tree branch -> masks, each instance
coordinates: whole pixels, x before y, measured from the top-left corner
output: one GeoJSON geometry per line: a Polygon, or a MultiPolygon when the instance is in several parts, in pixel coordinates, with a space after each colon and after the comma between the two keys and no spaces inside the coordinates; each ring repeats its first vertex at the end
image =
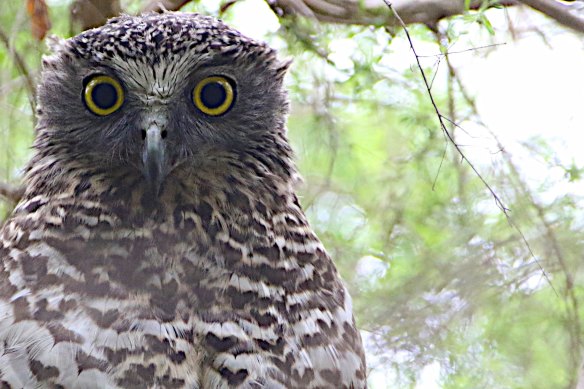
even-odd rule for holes
{"type": "MultiPolygon", "coordinates": [[[[391,14],[386,14],[384,0],[266,0],[270,6],[278,16],[298,15],[329,23],[365,25],[372,25],[380,27],[388,27],[399,26],[398,20],[391,14]]],[[[438,23],[441,19],[465,13],[464,1],[447,0],[393,0],[392,5],[406,25],[417,23],[425,24],[435,31],[438,23]]],[[[571,12],[571,6],[554,0],[501,0],[496,4],[507,7],[523,4],[544,14],[561,24],[580,32],[584,32],[584,18],[571,12]]],[[[482,5],[484,0],[472,0],[469,5],[470,10],[478,10],[482,5]]]]}
{"type": "Polygon", "coordinates": [[[508,223],[517,231],[531,256],[535,259],[544,277],[554,292],[558,295],[547,273],[535,256],[528,241],[523,233],[513,220],[509,214],[509,210],[498,195],[476,168],[474,164],[469,160],[464,152],[456,142],[452,133],[447,129],[446,122],[447,122],[460,129],[460,126],[452,120],[442,114],[436,103],[431,90],[430,84],[421,64],[419,55],[418,55],[406,25],[389,0],[383,0],[399,22],[405,33],[411,49],[415,57],[418,68],[422,76],[423,81],[428,93],[429,98],[437,116],[441,129],[445,136],[455,149],[461,158],[471,169],[492,196],[496,205],[502,212],[506,218],[508,223]]]}
{"type": "MultiPolygon", "coordinates": [[[[380,27],[399,26],[399,22],[394,15],[386,13],[386,5],[382,0],[266,0],[270,6],[279,16],[296,15],[317,19],[322,22],[345,24],[372,25],[380,27]]],[[[392,5],[405,24],[422,23],[434,28],[441,19],[465,13],[464,1],[442,0],[393,0],[392,5]]],[[[505,6],[512,6],[519,3],[515,0],[500,0],[499,4],[505,6]]],[[[477,9],[482,5],[482,0],[475,0],[470,2],[470,9],[477,9]]]]}
{"type": "Polygon", "coordinates": [[[520,0],[520,2],[532,8],[537,10],[555,20],[559,23],[576,31],[580,32],[584,32],[584,18],[570,11],[570,5],[561,3],[559,1],[551,0],[520,0]]]}
{"type": "MultiPolygon", "coordinates": [[[[283,17],[296,15],[315,19],[321,22],[342,24],[371,25],[381,27],[399,26],[398,20],[391,14],[385,13],[385,3],[381,0],[265,0],[277,15],[283,17]]],[[[425,24],[435,31],[438,23],[442,19],[465,13],[464,0],[394,0],[392,5],[406,25],[417,23],[425,24]]],[[[120,0],[75,0],[71,7],[71,13],[74,19],[79,22],[83,30],[104,24],[108,18],[118,15],[121,11],[120,0]]],[[[571,12],[571,6],[554,0],[499,0],[496,5],[508,7],[523,4],[541,12],[563,25],[580,32],[584,32],[584,18],[571,12]]],[[[163,10],[176,11],[180,9],[191,0],[149,0],[142,9],[142,12],[159,12],[163,10]]],[[[484,0],[472,0],[469,5],[470,10],[476,10],[482,7],[484,0]]],[[[228,6],[238,0],[229,0],[228,6]]]]}
{"type": "Polygon", "coordinates": [[[432,105],[433,106],[439,121],[439,123],[443,132],[459,154],[462,160],[466,162],[491,194],[496,204],[507,217],[509,217],[507,208],[499,197],[476,168],[472,162],[468,159],[463,151],[453,138],[445,123],[446,120],[454,125],[457,125],[445,117],[440,111],[435,101],[427,78],[422,66],[418,55],[413,44],[411,37],[405,23],[389,1],[388,0],[384,0],[397,19],[404,30],[412,51],[416,59],[417,65],[420,71],[432,105]]]}
{"type": "Polygon", "coordinates": [[[25,81],[25,85],[28,92],[28,96],[30,105],[33,113],[36,112],[36,87],[30,72],[25,62],[21,56],[11,44],[8,36],[4,30],[0,26],[0,40],[12,57],[15,65],[18,71],[23,77],[25,81]]]}

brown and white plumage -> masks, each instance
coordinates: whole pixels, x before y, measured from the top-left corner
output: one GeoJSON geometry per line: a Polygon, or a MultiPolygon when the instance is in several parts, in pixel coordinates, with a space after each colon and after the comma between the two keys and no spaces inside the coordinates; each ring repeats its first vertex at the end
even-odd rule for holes
{"type": "Polygon", "coordinates": [[[364,357],[360,337],[353,320],[351,300],[328,254],[310,227],[293,190],[297,177],[284,125],[288,104],[281,82],[288,64],[279,61],[270,47],[246,37],[213,18],[192,14],[167,13],[113,19],[105,26],[55,44],[54,53],[45,58],[39,93],[39,109],[35,153],[26,171],[27,192],[0,232],[0,388],[366,388],[364,357]],[[208,116],[192,105],[192,88],[203,78],[216,75],[226,76],[236,89],[234,102],[225,114],[208,116]],[[81,99],[88,80],[98,73],[118,78],[126,96],[120,109],[101,117],[91,112],[81,99]],[[147,150],[156,141],[155,157],[147,150]]]}

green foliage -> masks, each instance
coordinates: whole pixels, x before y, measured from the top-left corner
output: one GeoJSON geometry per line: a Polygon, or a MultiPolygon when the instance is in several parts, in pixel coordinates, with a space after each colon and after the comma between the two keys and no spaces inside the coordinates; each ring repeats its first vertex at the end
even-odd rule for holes
{"type": "MultiPolygon", "coordinates": [[[[393,55],[391,47],[382,45],[381,31],[351,27],[320,26],[319,40],[295,39],[298,32],[287,26],[284,37],[296,59],[291,78],[294,102],[289,131],[306,181],[302,200],[321,238],[334,256],[354,295],[358,322],[368,336],[371,355],[377,354],[374,371],[390,371],[393,381],[387,387],[414,387],[426,365],[439,362],[441,387],[447,388],[560,388],[572,386],[580,356],[579,346],[571,343],[582,335],[570,330],[575,317],[569,317],[570,302],[561,295],[566,292],[562,271],[557,271],[558,254],[570,264],[568,272],[578,274],[580,252],[578,228],[568,228],[578,200],[571,194],[551,204],[539,205],[531,193],[543,193],[551,187],[527,188],[511,159],[502,158],[499,168],[478,167],[511,210],[512,225],[485,187],[443,137],[417,70],[395,72],[382,60],[393,55]],[[335,61],[335,43],[350,38],[358,41],[349,63],[335,61]],[[561,254],[550,249],[555,243],[561,247],[561,254]],[[546,269],[549,281],[542,274],[541,265],[546,269]]],[[[542,139],[530,143],[533,158],[556,164],[554,151],[542,139]]],[[[451,98],[458,110],[467,114],[470,108],[459,94],[449,96],[434,87],[434,95],[443,111],[451,98]]],[[[481,23],[489,33],[494,33],[483,10],[472,14],[473,22],[481,23]]],[[[434,40],[427,30],[410,28],[418,43],[434,40]]],[[[565,167],[566,180],[579,180],[581,168],[574,164],[565,167]]],[[[459,26],[450,24],[450,40],[466,32],[459,26]]],[[[385,387],[380,380],[372,378],[371,387],[385,387]]],[[[435,69],[424,69],[431,75],[435,69]]]]}
{"type": "Polygon", "coordinates": [[[494,35],[495,31],[492,24],[488,17],[487,12],[489,9],[496,8],[502,8],[502,6],[498,0],[483,0],[477,10],[473,12],[469,12],[471,1],[469,0],[465,0],[465,9],[467,12],[462,18],[466,21],[472,23],[477,23],[484,27],[489,34],[494,35]]]}
{"type": "MultiPolygon", "coordinates": [[[[335,260],[353,295],[357,320],[367,339],[372,388],[414,387],[427,366],[439,366],[439,384],[445,388],[566,388],[572,385],[580,363],[581,313],[575,309],[571,297],[583,304],[581,253],[584,249],[579,231],[583,225],[578,196],[568,193],[546,202],[538,198],[559,183],[546,181],[533,188],[527,184],[511,155],[501,152],[496,164],[479,163],[478,170],[511,210],[512,224],[496,205],[489,191],[444,137],[418,70],[412,66],[398,67],[393,64],[409,50],[402,32],[392,38],[382,29],[315,24],[311,21],[283,20],[279,32],[267,37],[295,60],[288,81],[292,99],[289,133],[305,183],[301,187],[301,200],[316,230],[335,260]],[[385,374],[392,378],[385,383],[380,377],[385,374]]],[[[0,45],[0,181],[19,182],[20,171],[28,159],[33,136],[33,117],[22,74],[16,69],[13,53],[0,45]]],[[[26,62],[32,78],[37,78],[44,44],[32,41],[24,8],[20,2],[8,1],[0,14],[0,27],[9,34],[11,47],[26,62]]],[[[544,139],[534,138],[525,144],[530,157],[548,166],[560,166],[565,175],[559,181],[581,183],[582,167],[573,162],[564,166],[555,159],[556,152],[544,139]]],[[[445,114],[452,105],[455,115],[479,121],[472,106],[458,89],[448,90],[438,74],[432,93],[445,114]]],[[[453,40],[467,33],[470,23],[479,23],[492,35],[495,31],[487,17],[494,2],[485,2],[479,10],[454,19],[446,27],[445,40],[453,40]]],[[[51,2],[52,33],[63,36],[70,34],[66,2],[51,2]]],[[[409,28],[417,44],[444,53],[447,45],[435,46],[436,35],[421,25],[409,28]]],[[[139,9],[140,0],[127,1],[128,10],[139,9]]],[[[1,204],[0,215],[4,216],[11,205],[1,204]]],[[[437,62],[424,71],[433,76],[437,62]]],[[[456,140],[461,130],[450,128],[456,140]]],[[[237,14],[226,14],[226,19],[237,19],[237,14]]],[[[189,11],[200,6],[191,3],[189,11]]]]}

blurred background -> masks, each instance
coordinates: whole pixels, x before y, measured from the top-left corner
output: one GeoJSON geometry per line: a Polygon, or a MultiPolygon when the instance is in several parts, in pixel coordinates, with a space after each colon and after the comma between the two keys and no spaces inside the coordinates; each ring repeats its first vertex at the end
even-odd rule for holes
{"type": "Polygon", "coordinates": [[[251,37],[264,40],[294,60],[287,82],[292,100],[289,133],[304,181],[300,189],[302,203],[315,229],[336,262],[353,295],[357,322],[367,347],[370,388],[584,388],[583,306],[584,190],[584,13],[580,1],[458,1],[422,0],[392,1],[392,7],[403,18],[445,127],[442,128],[406,34],[390,8],[380,0],[237,0],[233,1],[63,0],[3,0],[0,12],[0,220],[5,219],[19,198],[22,168],[30,156],[34,130],[34,92],[48,35],[68,36],[104,23],[108,16],[167,8],[218,16],[251,37]]]}

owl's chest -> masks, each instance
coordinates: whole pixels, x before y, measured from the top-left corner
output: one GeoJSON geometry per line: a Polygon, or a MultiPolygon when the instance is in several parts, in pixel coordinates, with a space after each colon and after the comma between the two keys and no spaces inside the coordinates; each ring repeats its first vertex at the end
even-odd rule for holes
{"type": "Polygon", "coordinates": [[[0,366],[12,366],[0,370],[3,375],[29,376],[38,381],[59,383],[67,387],[99,388],[166,387],[215,388],[227,387],[227,381],[242,382],[251,374],[265,377],[269,362],[263,362],[262,349],[257,347],[257,341],[275,343],[283,334],[270,327],[260,328],[257,319],[232,302],[237,300],[229,286],[233,281],[224,267],[191,248],[166,250],[154,244],[140,248],[118,244],[102,250],[95,246],[90,250],[60,248],[59,255],[78,258],[77,261],[64,261],[33,280],[29,273],[26,283],[31,291],[14,300],[12,314],[7,311],[10,319],[0,324],[0,338],[3,342],[5,355],[0,357],[0,366]],[[254,357],[236,358],[241,353],[254,357]],[[77,265],[81,258],[86,259],[83,266],[77,265]],[[124,262],[133,260],[134,267],[124,262]],[[46,285],[50,277],[52,285],[46,285]],[[46,377],[49,372],[55,376],[46,377]]]}
{"type": "Polygon", "coordinates": [[[254,224],[252,218],[222,219],[220,215],[195,214],[184,211],[170,222],[138,226],[107,226],[87,232],[88,228],[73,223],[65,228],[46,229],[42,235],[13,241],[6,264],[11,271],[10,281],[18,290],[1,306],[6,307],[5,320],[0,322],[0,372],[4,376],[29,377],[41,374],[38,379],[71,387],[170,387],[213,388],[232,387],[247,382],[261,383],[265,387],[280,387],[273,380],[292,368],[302,373],[313,362],[301,357],[294,365],[280,364],[305,346],[302,339],[313,339],[313,331],[330,330],[339,332],[328,312],[335,313],[344,322],[348,320],[341,298],[320,284],[324,278],[315,276],[316,269],[329,269],[331,289],[336,285],[333,270],[318,242],[297,232],[288,239],[266,222],[254,224]]]}

